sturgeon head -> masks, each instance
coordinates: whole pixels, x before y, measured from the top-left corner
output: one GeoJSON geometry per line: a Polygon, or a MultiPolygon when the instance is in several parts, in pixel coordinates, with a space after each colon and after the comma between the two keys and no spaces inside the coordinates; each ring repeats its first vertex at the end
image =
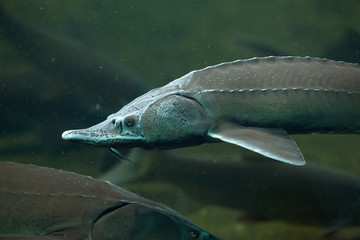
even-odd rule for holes
{"type": "Polygon", "coordinates": [[[92,240],[121,240],[125,239],[138,240],[176,240],[223,240],[218,237],[200,228],[183,216],[165,206],[155,206],[134,202],[136,203],[129,203],[126,205],[103,215],[94,224],[90,233],[92,240]]]}
{"type": "Polygon", "coordinates": [[[139,97],[131,102],[115,113],[110,115],[105,121],[86,129],[82,129],[65,131],[62,135],[62,139],[108,148],[117,155],[119,155],[118,148],[142,147],[145,148],[168,148],[181,147],[201,144],[210,126],[210,120],[200,104],[196,100],[177,94],[180,92],[172,86],[155,89],[139,97]]]}

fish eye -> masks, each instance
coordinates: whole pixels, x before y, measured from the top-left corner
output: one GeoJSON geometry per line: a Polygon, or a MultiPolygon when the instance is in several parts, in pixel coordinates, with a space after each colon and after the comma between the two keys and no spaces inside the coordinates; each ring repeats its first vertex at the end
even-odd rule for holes
{"type": "Polygon", "coordinates": [[[114,119],[110,122],[114,125],[116,121],[115,119],[114,119]]]}
{"type": "Polygon", "coordinates": [[[193,238],[198,238],[199,236],[199,232],[195,230],[191,230],[193,231],[190,231],[190,236],[193,238]]]}
{"type": "Polygon", "coordinates": [[[124,119],[124,124],[128,127],[130,127],[134,125],[135,123],[135,117],[133,116],[129,116],[124,119]]]}

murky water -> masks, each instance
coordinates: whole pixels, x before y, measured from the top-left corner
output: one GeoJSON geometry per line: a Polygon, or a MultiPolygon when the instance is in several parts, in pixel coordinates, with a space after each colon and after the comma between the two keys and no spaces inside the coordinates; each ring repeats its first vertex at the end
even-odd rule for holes
{"type": "MultiPolygon", "coordinates": [[[[117,161],[108,151],[63,141],[60,134],[65,130],[87,127],[99,122],[137,96],[154,87],[160,86],[195,69],[231,60],[270,55],[288,55],[326,57],[331,59],[359,63],[360,2],[356,1],[303,1],[299,2],[267,1],[197,1],[177,2],[161,1],[4,1],[0,4],[0,92],[1,120],[0,129],[0,160],[34,164],[53,167],[95,177],[104,176],[117,161]]],[[[294,137],[309,164],[316,164],[314,183],[324,183],[315,190],[305,191],[311,187],[300,187],[302,175],[286,174],[289,170],[267,176],[266,171],[253,169],[254,164],[245,168],[250,175],[246,177],[235,176],[226,181],[229,171],[224,159],[242,157],[250,161],[258,157],[228,144],[205,145],[171,151],[172,156],[157,155],[150,151],[133,154],[135,159],[144,159],[143,163],[122,163],[126,168],[136,165],[136,177],[130,181],[118,180],[122,186],[147,197],[166,204],[184,214],[201,227],[225,239],[321,239],[320,234],[335,222],[352,217],[352,212],[357,213],[356,194],[349,197],[329,195],[330,200],[315,201],[321,188],[326,195],[328,186],[341,189],[346,185],[337,184],[349,174],[360,177],[360,135],[307,135],[294,137]],[[203,157],[212,163],[217,162],[215,166],[203,161],[195,165],[188,164],[184,161],[167,166],[167,161],[178,159],[203,157]],[[343,171],[334,177],[337,181],[323,181],[326,176],[333,174],[332,169],[328,173],[328,167],[343,171]],[[257,181],[266,175],[273,185],[257,181]],[[242,192],[230,192],[234,188],[240,188],[242,192]],[[299,196],[310,197],[306,201],[299,196]]],[[[334,239],[354,239],[360,236],[360,228],[356,225],[345,228],[335,235],[334,239]]],[[[232,162],[231,170],[244,167],[232,162]]],[[[311,172],[307,166],[302,170],[311,172]]],[[[271,161],[263,159],[253,161],[271,161]]]]}

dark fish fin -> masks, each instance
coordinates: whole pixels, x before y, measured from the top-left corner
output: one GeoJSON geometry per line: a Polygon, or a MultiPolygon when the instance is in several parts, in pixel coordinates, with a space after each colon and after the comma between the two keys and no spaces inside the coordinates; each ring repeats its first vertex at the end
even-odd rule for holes
{"type": "Polygon", "coordinates": [[[109,149],[111,153],[112,153],[121,160],[126,160],[130,162],[131,160],[128,158],[117,149],[115,148],[110,147],[109,149]]]}
{"type": "Polygon", "coordinates": [[[322,237],[328,237],[332,236],[336,233],[341,229],[345,227],[345,226],[349,224],[346,219],[343,219],[336,224],[327,229],[323,232],[321,234],[322,237]]]}
{"type": "Polygon", "coordinates": [[[294,141],[289,136],[284,129],[278,128],[266,128],[248,127],[244,127],[234,123],[224,122],[212,129],[208,133],[210,137],[222,140],[222,141],[232,143],[263,155],[270,158],[287,163],[295,165],[305,165],[305,161],[301,152],[294,141]]]}
{"type": "Polygon", "coordinates": [[[13,234],[0,234],[0,239],[3,240],[78,240],[86,238],[84,235],[74,231],[70,231],[66,232],[59,232],[48,235],[41,236],[37,235],[31,235],[13,234]]]}
{"type": "Polygon", "coordinates": [[[353,223],[358,219],[356,219],[359,212],[360,206],[360,197],[358,197],[351,205],[348,210],[344,217],[337,222],[337,223],[326,230],[321,234],[321,236],[326,237],[332,236],[333,235],[338,231],[343,228],[353,223]]]}

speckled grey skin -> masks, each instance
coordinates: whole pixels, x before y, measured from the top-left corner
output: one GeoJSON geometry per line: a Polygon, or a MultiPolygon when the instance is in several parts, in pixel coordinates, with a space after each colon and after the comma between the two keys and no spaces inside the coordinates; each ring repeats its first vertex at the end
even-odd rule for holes
{"type": "Polygon", "coordinates": [[[51,240],[61,239],[78,240],[141,240],[145,239],[154,240],[189,240],[194,239],[211,240],[219,240],[221,239],[201,229],[189,220],[177,212],[159,203],[141,197],[109,183],[76,174],[38,166],[5,162],[0,162],[0,239],[4,240],[9,239],[13,240],[17,239],[30,240],[34,239],[51,240]]]}
{"type": "Polygon", "coordinates": [[[277,160],[297,165],[305,164],[302,154],[288,134],[327,133],[358,133],[360,129],[360,65],[308,57],[266,57],[241,60],[221,64],[194,71],[159,88],[153,90],[137,98],[99,124],[87,129],[66,131],[62,134],[63,139],[101,146],[113,149],[126,147],[171,148],[190,146],[206,142],[223,141],[241,146],[277,160]]]}

